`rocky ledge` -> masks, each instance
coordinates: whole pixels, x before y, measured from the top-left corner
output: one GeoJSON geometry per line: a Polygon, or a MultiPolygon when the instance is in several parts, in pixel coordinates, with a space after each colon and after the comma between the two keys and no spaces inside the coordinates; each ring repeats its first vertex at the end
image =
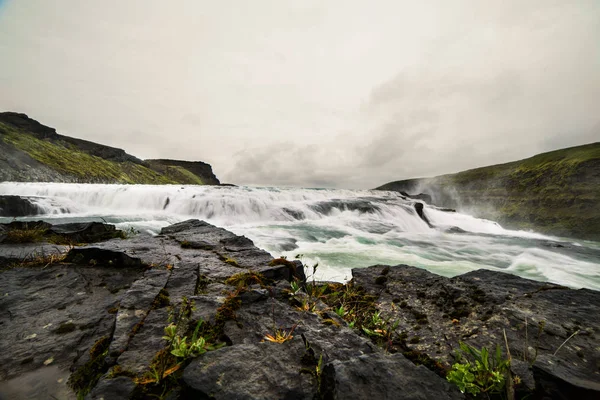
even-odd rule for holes
{"type": "Polygon", "coordinates": [[[307,281],[301,262],[274,258],[254,246],[252,241],[201,221],[190,220],[164,228],[159,236],[134,235],[128,238],[107,224],[74,224],[55,226],[43,223],[14,223],[0,227],[0,347],[0,399],[136,399],[153,398],[176,399],[198,398],[213,399],[458,399],[466,396],[445,379],[461,341],[476,348],[501,346],[501,357],[508,358],[506,343],[512,357],[509,387],[517,398],[597,398],[600,361],[598,343],[600,293],[587,290],[574,290],[484,270],[449,279],[407,266],[378,266],[353,270],[354,278],[347,285],[307,281]]]}

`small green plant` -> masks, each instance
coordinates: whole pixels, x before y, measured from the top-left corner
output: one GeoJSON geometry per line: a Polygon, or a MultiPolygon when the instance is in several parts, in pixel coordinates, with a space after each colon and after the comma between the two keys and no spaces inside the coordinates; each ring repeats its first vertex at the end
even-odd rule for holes
{"type": "Polygon", "coordinates": [[[340,307],[334,309],[335,312],[339,317],[344,318],[347,313],[343,305],[338,306],[340,307]]]}
{"type": "Polygon", "coordinates": [[[392,323],[389,318],[386,319],[382,317],[380,311],[375,311],[362,325],[362,331],[368,336],[372,338],[383,339],[387,341],[391,340],[393,334],[399,325],[399,321],[392,323]]]}
{"type": "Polygon", "coordinates": [[[290,282],[290,290],[289,292],[291,296],[294,296],[300,292],[301,288],[300,283],[299,285],[298,281],[294,280],[295,281],[290,282]]]}
{"type": "Polygon", "coordinates": [[[212,345],[207,343],[204,337],[200,336],[199,333],[203,321],[199,319],[189,343],[187,340],[187,336],[181,337],[177,334],[177,325],[172,323],[167,326],[164,330],[165,334],[164,339],[170,342],[170,353],[176,357],[184,359],[184,360],[189,358],[198,356],[208,351],[222,347],[225,344],[212,345]]]}
{"type": "Polygon", "coordinates": [[[446,377],[449,382],[455,384],[463,394],[466,392],[475,396],[482,394],[498,393],[502,392],[505,386],[505,380],[510,368],[510,360],[503,358],[501,351],[500,346],[496,346],[495,354],[491,355],[486,347],[483,347],[479,350],[462,342],[459,342],[461,352],[457,352],[456,357],[457,362],[453,365],[451,370],[446,377]]]}

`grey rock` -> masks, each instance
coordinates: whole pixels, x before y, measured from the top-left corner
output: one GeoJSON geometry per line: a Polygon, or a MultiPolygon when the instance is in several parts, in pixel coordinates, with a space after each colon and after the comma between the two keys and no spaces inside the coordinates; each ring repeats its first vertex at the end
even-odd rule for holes
{"type": "Polygon", "coordinates": [[[300,374],[299,362],[305,350],[303,342],[298,338],[286,343],[280,344],[267,342],[263,343],[244,344],[224,348],[207,353],[192,362],[184,371],[183,379],[193,395],[209,398],[233,400],[252,399],[313,399],[316,390],[314,378],[307,374],[300,374]]]}
{"type": "MultiPolygon", "coordinates": [[[[399,351],[419,351],[449,368],[454,361],[453,355],[461,341],[478,348],[485,346],[493,350],[498,345],[505,354],[504,331],[513,359],[532,362],[553,354],[572,333],[579,330],[580,334],[573,336],[556,355],[556,365],[561,365],[561,369],[555,373],[558,381],[567,379],[557,374],[563,370],[588,382],[598,381],[598,366],[600,362],[600,350],[598,346],[600,327],[600,292],[585,289],[575,290],[557,285],[529,280],[509,274],[485,270],[478,270],[452,278],[441,277],[417,268],[402,265],[394,267],[378,266],[353,270],[353,282],[375,296],[383,317],[399,323],[398,333],[403,335],[404,339],[398,338],[399,351]]],[[[534,369],[537,390],[547,387],[538,383],[538,377],[547,376],[554,371],[536,363],[534,369]]],[[[531,381],[523,383],[531,387],[531,381]]]]}
{"type": "Polygon", "coordinates": [[[130,399],[132,393],[135,388],[135,384],[130,378],[124,377],[117,377],[113,379],[102,379],[97,385],[85,398],[87,400],[126,400],[130,399]]]}
{"type": "MultiPolygon", "coordinates": [[[[60,257],[69,251],[69,247],[67,246],[44,243],[12,244],[8,244],[0,243],[0,268],[23,265],[22,264],[36,260],[44,260],[49,259],[52,257],[60,257]]],[[[2,235],[0,232],[0,239],[2,239],[2,235]]]]}
{"type": "Polygon", "coordinates": [[[331,399],[388,399],[392,400],[409,399],[419,400],[430,399],[460,399],[465,398],[457,389],[424,367],[417,367],[400,354],[385,355],[381,354],[360,356],[344,361],[336,360],[326,365],[323,372],[321,391],[324,398],[331,399]]]}
{"type": "Polygon", "coordinates": [[[117,237],[119,234],[114,225],[95,222],[89,222],[85,223],[72,223],[53,225],[49,232],[59,235],[75,243],[92,243],[111,239],[117,237]]]}
{"type": "Polygon", "coordinates": [[[536,360],[532,367],[538,393],[542,393],[548,398],[565,400],[569,399],[588,400],[596,399],[600,398],[600,380],[597,374],[589,374],[567,361],[556,356],[550,355],[540,355],[536,360]]]}

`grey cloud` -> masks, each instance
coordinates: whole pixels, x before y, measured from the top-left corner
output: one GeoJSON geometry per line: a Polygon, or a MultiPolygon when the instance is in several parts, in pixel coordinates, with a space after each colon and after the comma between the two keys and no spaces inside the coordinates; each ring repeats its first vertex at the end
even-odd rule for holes
{"type": "Polygon", "coordinates": [[[552,0],[428,1],[382,0],[370,5],[358,0],[330,1],[307,0],[295,5],[282,1],[258,0],[232,8],[228,2],[166,2],[158,0],[97,1],[6,1],[0,13],[0,108],[25,112],[62,133],[119,147],[141,158],[177,158],[209,162],[221,180],[237,184],[370,188],[395,179],[434,175],[527,157],[540,152],[596,141],[600,136],[600,49],[598,45],[600,14],[596,0],[552,0]]]}

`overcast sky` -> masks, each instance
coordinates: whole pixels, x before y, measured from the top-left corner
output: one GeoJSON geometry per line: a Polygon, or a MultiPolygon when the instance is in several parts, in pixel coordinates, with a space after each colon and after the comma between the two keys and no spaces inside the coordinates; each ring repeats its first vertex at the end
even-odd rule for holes
{"type": "Polygon", "coordinates": [[[433,0],[429,1],[273,0],[166,1],[142,0],[0,0],[0,110],[21,111],[64,134],[122,148],[139,158],[170,158],[207,161],[221,181],[240,184],[362,188],[371,188],[393,180],[434,175],[523,158],[543,151],[600,140],[600,0],[433,0]]]}

